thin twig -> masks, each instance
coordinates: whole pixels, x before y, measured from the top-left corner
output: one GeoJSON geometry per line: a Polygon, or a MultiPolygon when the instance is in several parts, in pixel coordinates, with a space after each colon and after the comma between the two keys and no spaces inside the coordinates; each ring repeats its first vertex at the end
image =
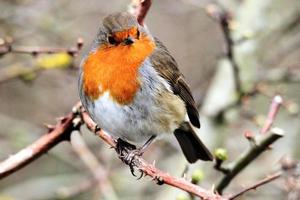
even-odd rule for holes
{"type": "Polygon", "coordinates": [[[70,141],[74,151],[76,152],[79,157],[91,171],[94,177],[93,178],[95,183],[91,186],[98,186],[99,190],[103,193],[101,193],[105,198],[106,199],[118,199],[114,190],[109,182],[108,178],[107,177],[107,170],[104,169],[96,157],[91,151],[86,144],[79,131],[73,131],[71,135],[70,141]]]}
{"type": "Polygon", "coordinates": [[[253,146],[244,154],[234,162],[234,163],[227,174],[223,177],[216,187],[216,191],[221,194],[222,194],[223,191],[233,179],[237,174],[238,174],[254,160],[265,151],[269,149],[270,145],[280,138],[284,136],[284,131],[278,128],[272,128],[270,134],[265,135],[260,141],[259,141],[253,146]]]}
{"type": "Polygon", "coordinates": [[[18,46],[14,46],[11,41],[4,40],[2,39],[4,42],[1,46],[0,44],[0,56],[2,56],[9,53],[26,54],[30,54],[34,56],[38,54],[44,54],[63,53],[67,53],[75,57],[82,48],[83,44],[83,39],[78,37],[77,42],[75,47],[66,48],[46,47],[38,47],[18,46]]]}
{"type": "Polygon", "coordinates": [[[220,26],[224,36],[225,42],[225,53],[232,66],[234,77],[234,83],[236,91],[238,95],[238,99],[237,104],[241,104],[242,95],[243,97],[244,93],[241,86],[242,85],[240,75],[240,70],[235,58],[234,49],[235,42],[234,41],[232,37],[230,26],[230,22],[232,18],[231,14],[221,6],[219,5],[211,4],[207,6],[206,10],[209,16],[216,20],[220,26]]]}
{"type": "Polygon", "coordinates": [[[60,188],[56,191],[56,196],[57,194],[58,199],[74,199],[72,198],[87,191],[95,186],[97,186],[97,180],[92,177],[88,177],[88,178],[81,181],[79,183],[73,184],[72,185],[68,187],[64,187],[60,188]]]}
{"type": "Polygon", "coordinates": [[[261,186],[266,184],[272,181],[277,179],[282,176],[282,172],[278,172],[272,175],[270,175],[263,179],[257,182],[250,186],[245,188],[239,192],[230,196],[229,199],[230,200],[236,199],[238,197],[242,195],[251,190],[254,190],[261,186]]]}
{"type": "Polygon", "coordinates": [[[128,9],[130,13],[132,13],[135,17],[136,15],[137,20],[141,26],[144,26],[144,21],[150,7],[152,3],[152,1],[150,0],[132,0],[131,5],[130,3],[129,9],[128,9]]]}
{"type": "Polygon", "coordinates": [[[280,107],[282,105],[283,101],[282,97],[278,95],[274,97],[271,104],[267,119],[262,129],[261,128],[261,133],[263,134],[267,133],[270,129],[276,117],[280,107]]]}

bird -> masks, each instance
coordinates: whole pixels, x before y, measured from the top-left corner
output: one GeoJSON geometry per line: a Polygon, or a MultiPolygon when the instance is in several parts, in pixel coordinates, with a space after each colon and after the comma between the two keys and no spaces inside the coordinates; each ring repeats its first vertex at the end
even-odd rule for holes
{"type": "Polygon", "coordinates": [[[174,134],[184,155],[189,163],[193,163],[198,160],[213,161],[213,156],[197,135],[194,128],[200,128],[199,114],[190,89],[176,62],[162,42],[151,34],[148,29],[140,25],[135,16],[127,12],[116,12],[105,17],[100,25],[98,32],[87,54],[82,58],[78,84],[80,99],[84,108],[97,125],[117,140],[119,146],[127,146],[141,156],[155,139],[174,134]]]}

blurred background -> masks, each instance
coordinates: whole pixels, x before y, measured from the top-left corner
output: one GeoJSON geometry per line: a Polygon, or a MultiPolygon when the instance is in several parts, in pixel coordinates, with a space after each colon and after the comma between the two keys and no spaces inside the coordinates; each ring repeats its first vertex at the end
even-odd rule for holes
{"type": "MultiPolygon", "coordinates": [[[[217,148],[225,148],[228,152],[228,162],[235,160],[249,145],[243,134],[248,130],[258,133],[266,118],[272,98],[276,94],[282,95],[284,104],[275,121],[275,126],[283,129],[286,135],[236,177],[225,193],[236,191],[279,169],[281,157],[288,156],[298,160],[300,155],[300,121],[299,113],[300,91],[300,1],[296,0],[283,1],[279,0],[221,0],[217,1],[201,0],[154,0],[146,19],[146,23],[152,34],[160,39],[167,47],[178,63],[192,90],[199,107],[202,127],[198,134],[212,151],[217,148]],[[229,27],[233,41],[234,59],[240,69],[241,87],[243,91],[248,92],[258,89],[257,95],[244,97],[241,105],[233,106],[239,97],[234,87],[232,64],[224,53],[226,42],[220,23],[207,13],[214,9],[212,3],[221,5],[231,16],[229,27]]],[[[0,161],[23,148],[46,133],[43,123],[56,124],[56,118],[65,115],[79,99],[77,91],[77,79],[80,60],[87,51],[104,16],[113,12],[126,10],[131,1],[109,0],[70,1],[64,0],[0,0],[0,38],[12,37],[15,46],[75,47],[78,36],[84,38],[84,46],[77,57],[73,58],[44,55],[36,56],[10,53],[0,57],[0,161]],[[13,78],[9,75],[21,70],[29,68],[29,72],[13,78]]],[[[184,192],[167,186],[158,186],[152,183],[150,178],[136,179],[132,176],[128,167],[121,163],[114,151],[88,131],[83,129],[83,137],[105,171],[110,191],[107,195],[99,190],[99,185],[93,182],[92,173],[78,157],[70,143],[65,142],[58,145],[39,159],[23,169],[0,181],[0,200],[90,199],[175,199],[186,198],[184,192]]],[[[143,157],[151,163],[155,160],[157,167],[175,176],[180,176],[186,168],[186,161],[174,139],[170,137],[153,144],[143,157]]],[[[284,180],[278,180],[246,195],[240,199],[300,199],[300,184],[296,182],[296,195],[290,198],[291,190],[286,188],[284,180]]],[[[196,170],[201,176],[200,186],[210,189],[220,180],[222,174],[213,169],[213,163],[199,162],[188,167],[187,173],[189,178],[196,170]]]]}

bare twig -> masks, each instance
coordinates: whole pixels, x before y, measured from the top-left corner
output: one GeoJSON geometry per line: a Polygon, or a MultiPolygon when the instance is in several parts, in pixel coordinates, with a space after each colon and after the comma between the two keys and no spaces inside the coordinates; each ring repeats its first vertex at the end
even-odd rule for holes
{"type": "Polygon", "coordinates": [[[9,53],[30,54],[34,56],[38,54],[44,54],[63,53],[67,53],[73,56],[76,56],[81,49],[83,45],[83,39],[78,37],[77,42],[75,47],[65,48],[44,47],[30,47],[18,46],[14,46],[12,43],[12,39],[2,39],[0,40],[4,42],[0,45],[0,56],[2,56],[9,53]]]}
{"type": "Polygon", "coordinates": [[[53,147],[63,141],[68,140],[72,131],[77,128],[74,125],[73,121],[76,117],[71,113],[65,117],[55,126],[53,130],[46,134],[30,145],[0,163],[0,179],[4,178],[9,175],[22,168],[38,158],[42,155],[48,151],[53,147]]]}
{"type": "Polygon", "coordinates": [[[254,160],[265,151],[268,150],[270,145],[280,138],[284,136],[284,132],[280,129],[278,128],[275,128],[271,129],[270,134],[266,135],[259,141],[253,146],[244,154],[233,163],[229,169],[229,171],[221,180],[217,185],[216,190],[217,191],[221,194],[223,191],[233,179],[237,174],[238,174],[254,160]]]}
{"type": "Polygon", "coordinates": [[[83,193],[96,186],[98,181],[92,177],[87,177],[89,178],[85,179],[74,185],[73,183],[72,186],[59,188],[56,192],[58,199],[71,199],[76,196],[83,193]]]}
{"type": "Polygon", "coordinates": [[[280,107],[282,104],[283,100],[281,96],[278,95],[274,97],[271,104],[267,119],[262,129],[261,128],[261,133],[263,134],[267,133],[270,129],[275,119],[275,117],[276,117],[280,107]]]}
{"type": "Polygon", "coordinates": [[[270,175],[263,179],[257,182],[250,186],[245,188],[239,192],[230,196],[229,199],[230,200],[236,199],[238,197],[242,195],[251,190],[254,190],[261,186],[266,184],[272,181],[277,179],[282,176],[282,172],[277,172],[277,173],[270,175]]]}
{"type": "MultiPolygon", "coordinates": [[[[40,57],[33,62],[31,67],[25,67],[20,64],[15,64],[11,66],[0,69],[0,83],[16,78],[21,78],[25,80],[30,81],[35,78],[37,73],[46,70],[55,68],[59,68],[64,69],[73,66],[73,61],[72,57],[77,55],[81,49],[83,45],[83,41],[80,37],[78,39],[76,47],[66,48],[61,48],[39,47],[22,47],[14,46],[8,42],[1,44],[0,45],[0,56],[10,53],[20,53],[36,55],[41,54],[55,54],[50,56],[40,57]],[[55,53],[60,53],[56,55],[55,53]]],[[[1,37],[0,42],[1,43],[1,37]]]]}
{"type": "Polygon", "coordinates": [[[231,22],[232,18],[231,14],[222,7],[219,5],[211,4],[207,6],[206,10],[209,16],[210,16],[218,22],[220,26],[224,36],[225,42],[225,50],[226,56],[230,62],[232,66],[234,77],[234,82],[236,91],[238,95],[238,99],[237,103],[239,104],[241,102],[241,98],[244,94],[243,90],[242,92],[240,73],[239,67],[236,61],[234,51],[234,47],[235,43],[231,35],[230,24],[230,20],[231,22]]]}
{"type": "Polygon", "coordinates": [[[144,20],[151,5],[152,1],[153,0],[132,0],[131,5],[129,7],[129,12],[133,14],[137,19],[140,25],[143,26],[144,26],[144,20]]]}

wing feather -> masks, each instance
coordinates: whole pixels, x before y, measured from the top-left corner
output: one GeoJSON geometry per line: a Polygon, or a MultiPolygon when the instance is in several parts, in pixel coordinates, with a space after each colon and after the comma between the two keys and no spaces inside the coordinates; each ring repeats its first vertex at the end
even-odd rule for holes
{"type": "Polygon", "coordinates": [[[191,123],[196,127],[200,128],[199,114],[193,97],[191,91],[182,74],[179,70],[176,62],[174,58],[170,54],[166,47],[155,37],[155,43],[157,47],[150,57],[152,63],[155,68],[162,77],[168,81],[171,86],[173,93],[179,96],[184,102],[186,106],[187,113],[189,117],[191,123]]]}

